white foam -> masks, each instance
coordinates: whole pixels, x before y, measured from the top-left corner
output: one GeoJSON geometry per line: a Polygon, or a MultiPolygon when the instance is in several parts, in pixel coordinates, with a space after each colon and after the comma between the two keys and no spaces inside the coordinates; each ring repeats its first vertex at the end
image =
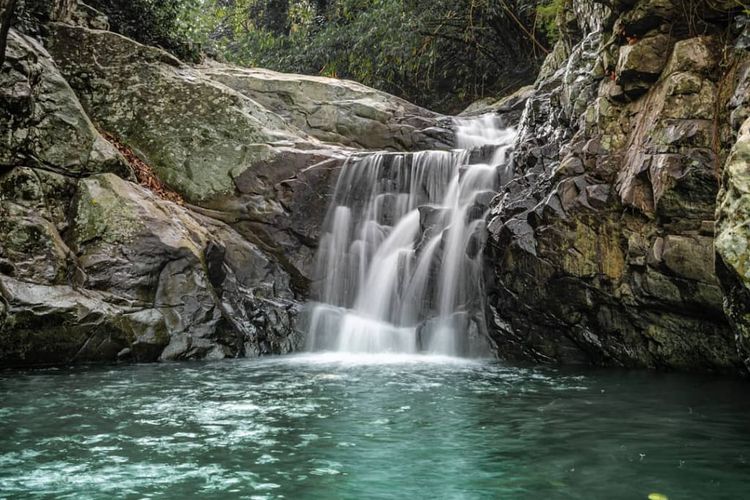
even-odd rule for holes
{"type": "Polygon", "coordinates": [[[314,365],[337,365],[350,366],[373,365],[404,365],[427,364],[456,365],[472,365],[481,364],[483,360],[441,355],[390,353],[358,353],[336,352],[317,352],[313,353],[303,353],[267,359],[273,362],[281,362],[293,364],[314,365]]]}
{"type": "Polygon", "coordinates": [[[500,128],[495,115],[487,115],[475,118],[455,120],[458,150],[409,153],[376,153],[352,156],[341,171],[321,238],[316,263],[314,296],[317,302],[308,305],[308,347],[313,351],[336,351],[349,354],[378,353],[391,360],[394,353],[410,355],[423,352],[441,357],[474,356],[488,351],[482,314],[484,296],[481,247],[485,237],[484,221],[488,203],[502,179],[506,153],[515,137],[515,130],[500,128]],[[478,161],[472,151],[482,147],[478,161]]]}

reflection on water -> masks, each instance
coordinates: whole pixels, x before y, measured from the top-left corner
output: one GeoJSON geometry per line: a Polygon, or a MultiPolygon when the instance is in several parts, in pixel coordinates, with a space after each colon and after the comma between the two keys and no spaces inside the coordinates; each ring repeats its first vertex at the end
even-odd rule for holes
{"type": "Polygon", "coordinates": [[[192,496],[231,498],[541,498],[644,499],[654,491],[672,498],[746,498],[750,479],[750,405],[747,382],[638,372],[564,371],[547,368],[516,368],[497,363],[414,356],[349,356],[326,354],[249,361],[128,366],[105,368],[0,373],[0,497],[38,495],[59,498],[186,498],[192,496]]]}

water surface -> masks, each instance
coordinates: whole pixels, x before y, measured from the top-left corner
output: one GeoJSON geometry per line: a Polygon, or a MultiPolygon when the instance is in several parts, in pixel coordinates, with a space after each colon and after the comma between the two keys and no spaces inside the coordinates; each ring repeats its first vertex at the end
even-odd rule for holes
{"type": "Polygon", "coordinates": [[[268,498],[313,499],[460,498],[643,499],[656,491],[673,499],[746,499],[750,491],[750,401],[747,382],[681,375],[614,371],[565,371],[549,368],[519,368],[497,363],[411,356],[306,355],[281,358],[203,363],[145,365],[0,373],[0,498],[35,496],[39,498],[268,498]]]}

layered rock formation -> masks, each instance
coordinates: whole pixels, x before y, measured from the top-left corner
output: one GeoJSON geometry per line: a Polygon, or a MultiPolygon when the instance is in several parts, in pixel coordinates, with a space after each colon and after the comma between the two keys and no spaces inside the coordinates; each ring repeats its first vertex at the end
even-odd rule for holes
{"type": "Polygon", "coordinates": [[[741,13],[736,4],[711,3],[687,12],[679,2],[652,0],[608,4],[584,0],[574,0],[561,15],[561,40],[546,61],[524,113],[514,162],[515,178],[495,200],[489,226],[492,241],[487,250],[495,281],[491,298],[495,340],[502,356],[542,361],[734,372],[742,369],[737,345],[747,353],[745,247],[742,177],[747,169],[746,131],[736,140],[737,125],[747,113],[747,51],[738,44],[743,27],[728,28],[728,21],[741,13]],[[716,201],[722,173],[724,180],[717,248],[735,281],[716,278],[714,248],[716,201]],[[739,345],[724,310],[722,286],[732,289],[727,307],[734,324],[740,326],[739,345]]]}
{"type": "Polygon", "coordinates": [[[310,266],[333,181],[351,146],[403,149],[440,146],[451,139],[437,126],[440,116],[357,84],[329,79],[288,76],[216,65],[197,67],[186,65],[164,52],[104,30],[107,20],[81,3],[30,1],[16,30],[9,32],[7,60],[0,73],[0,278],[0,366],[44,365],[94,361],[217,358],[289,352],[299,344],[295,318],[310,281],[310,266]],[[132,167],[117,147],[145,163],[182,204],[168,201],[137,183],[132,167]]]}

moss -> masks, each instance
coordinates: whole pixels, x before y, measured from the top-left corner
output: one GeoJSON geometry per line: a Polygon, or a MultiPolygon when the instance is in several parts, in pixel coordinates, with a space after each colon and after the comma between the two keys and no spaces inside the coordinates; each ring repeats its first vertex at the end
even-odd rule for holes
{"type": "Polygon", "coordinates": [[[141,219],[118,197],[110,174],[107,174],[86,179],[81,181],[77,206],[76,221],[76,228],[77,240],[82,243],[99,238],[111,243],[132,241],[143,226],[141,219]]]}
{"type": "Polygon", "coordinates": [[[577,219],[575,223],[575,230],[569,250],[564,254],[563,261],[564,270],[574,276],[583,277],[602,274],[613,280],[618,280],[623,276],[625,265],[625,259],[621,244],[619,233],[611,227],[577,219]]]}

